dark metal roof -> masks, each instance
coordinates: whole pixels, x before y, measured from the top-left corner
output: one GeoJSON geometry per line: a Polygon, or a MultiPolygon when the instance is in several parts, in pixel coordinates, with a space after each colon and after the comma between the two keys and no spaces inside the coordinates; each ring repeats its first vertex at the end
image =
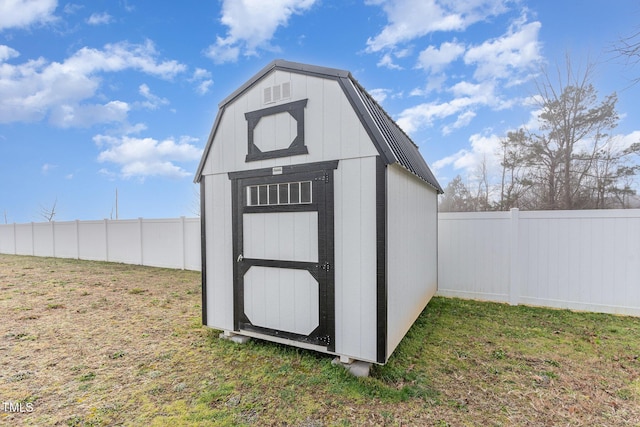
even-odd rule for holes
{"type": "Polygon", "coordinates": [[[386,164],[397,163],[421,179],[442,194],[443,190],[420,153],[418,147],[373,98],[355,79],[348,71],[280,60],[275,60],[269,64],[248,81],[226,98],[219,104],[220,110],[217,117],[195,178],[196,183],[200,181],[203,166],[210,149],[219,120],[226,106],[251,87],[265,75],[275,69],[293,72],[338,80],[349,101],[354,108],[382,158],[386,164]]]}

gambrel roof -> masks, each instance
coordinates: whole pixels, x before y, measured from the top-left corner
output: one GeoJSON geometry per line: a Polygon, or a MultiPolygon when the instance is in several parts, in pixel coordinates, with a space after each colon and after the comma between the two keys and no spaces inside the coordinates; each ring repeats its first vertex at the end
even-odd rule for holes
{"type": "Polygon", "coordinates": [[[219,111],[201,161],[195,177],[195,182],[200,182],[204,165],[209,152],[224,108],[273,70],[278,70],[337,80],[374,144],[378,152],[386,164],[397,163],[431,186],[439,193],[444,192],[419,151],[419,148],[348,71],[280,60],[274,60],[219,104],[219,111]]]}

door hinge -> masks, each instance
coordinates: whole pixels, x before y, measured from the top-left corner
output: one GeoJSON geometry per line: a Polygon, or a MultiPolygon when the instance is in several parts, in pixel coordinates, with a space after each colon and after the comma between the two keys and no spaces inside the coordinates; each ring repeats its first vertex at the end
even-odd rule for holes
{"type": "Polygon", "coordinates": [[[318,177],[314,178],[314,181],[321,181],[325,183],[325,184],[330,182],[330,177],[329,173],[324,173],[323,175],[318,177]]]}
{"type": "Polygon", "coordinates": [[[317,338],[318,342],[319,342],[327,346],[329,346],[331,343],[331,337],[328,335],[323,335],[325,336],[320,336],[317,338]]]}
{"type": "Polygon", "coordinates": [[[332,270],[331,269],[331,264],[327,263],[329,262],[324,262],[326,263],[320,265],[320,269],[328,271],[332,270]]]}

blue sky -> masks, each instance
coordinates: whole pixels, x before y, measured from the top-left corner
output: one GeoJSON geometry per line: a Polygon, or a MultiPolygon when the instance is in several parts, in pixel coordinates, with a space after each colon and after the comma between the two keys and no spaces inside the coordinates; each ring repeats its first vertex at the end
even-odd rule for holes
{"type": "Polygon", "coordinates": [[[534,81],[543,66],[555,67],[569,51],[574,68],[584,67],[589,61],[598,63],[593,82],[602,97],[616,91],[621,119],[615,135],[623,145],[640,140],[640,85],[630,86],[631,79],[640,76],[640,67],[632,68],[610,53],[614,42],[639,30],[640,6],[636,0],[544,0],[538,1],[512,0],[330,0],[114,1],[0,0],[0,223],[40,221],[42,208],[49,209],[57,199],[55,220],[115,218],[115,191],[119,193],[119,218],[194,216],[197,206],[196,186],[191,182],[217,111],[218,103],[275,58],[349,70],[413,139],[443,186],[458,174],[471,181],[480,162],[485,161],[491,174],[498,173],[497,143],[507,132],[525,124],[532,126],[534,81]]]}

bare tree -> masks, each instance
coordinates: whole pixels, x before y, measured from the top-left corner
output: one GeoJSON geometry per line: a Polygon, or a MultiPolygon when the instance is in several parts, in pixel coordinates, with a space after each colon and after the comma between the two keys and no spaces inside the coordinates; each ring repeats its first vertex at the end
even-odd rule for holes
{"type": "MultiPolygon", "coordinates": [[[[613,48],[613,52],[620,58],[622,58],[626,61],[626,65],[631,67],[637,65],[640,61],[640,29],[637,29],[635,32],[628,36],[620,38],[613,48]]],[[[632,78],[632,84],[640,83],[640,77],[632,78]]]]}
{"type": "Polygon", "coordinates": [[[595,65],[589,63],[583,71],[575,71],[567,54],[564,67],[557,66],[555,78],[546,70],[536,84],[537,92],[539,129],[535,132],[522,129],[508,134],[502,145],[502,175],[500,209],[514,207],[514,198],[518,199],[519,207],[534,209],[579,209],[608,207],[604,200],[611,200],[616,193],[629,194],[632,186],[621,186],[621,180],[632,176],[638,171],[629,161],[632,155],[640,151],[636,148],[622,149],[614,147],[612,131],[618,124],[618,115],[616,111],[617,95],[613,93],[600,100],[591,80],[595,65]]]}
{"type": "Polygon", "coordinates": [[[476,193],[474,199],[474,210],[479,211],[486,211],[491,210],[491,204],[490,200],[491,192],[491,188],[489,180],[486,156],[484,156],[481,162],[477,167],[473,178],[476,184],[476,193]]]}
{"type": "Polygon", "coordinates": [[[200,187],[198,186],[194,186],[193,189],[192,199],[189,207],[189,211],[197,217],[199,217],[201,213],[201,206],[200,187]]]}
{"type": "Polygon", "coordinates": [[[444,190],[444,194],[440,197],[439,204],[439,210],[442,212],[462,212],[475,211],[476,202],[474,198],[467,187],[462,180],[462,176],[458,175],[450,181],[444,190]]]}
{"type": "Polygon", "coordinates": [[[51,222],[53,221],[57,212],[56,213],[57,200],[57,196],[51,207],[52,208],[47,208],[41,205],[40,206],[40,216],[44,218],[46,221],[51,222]]]}

